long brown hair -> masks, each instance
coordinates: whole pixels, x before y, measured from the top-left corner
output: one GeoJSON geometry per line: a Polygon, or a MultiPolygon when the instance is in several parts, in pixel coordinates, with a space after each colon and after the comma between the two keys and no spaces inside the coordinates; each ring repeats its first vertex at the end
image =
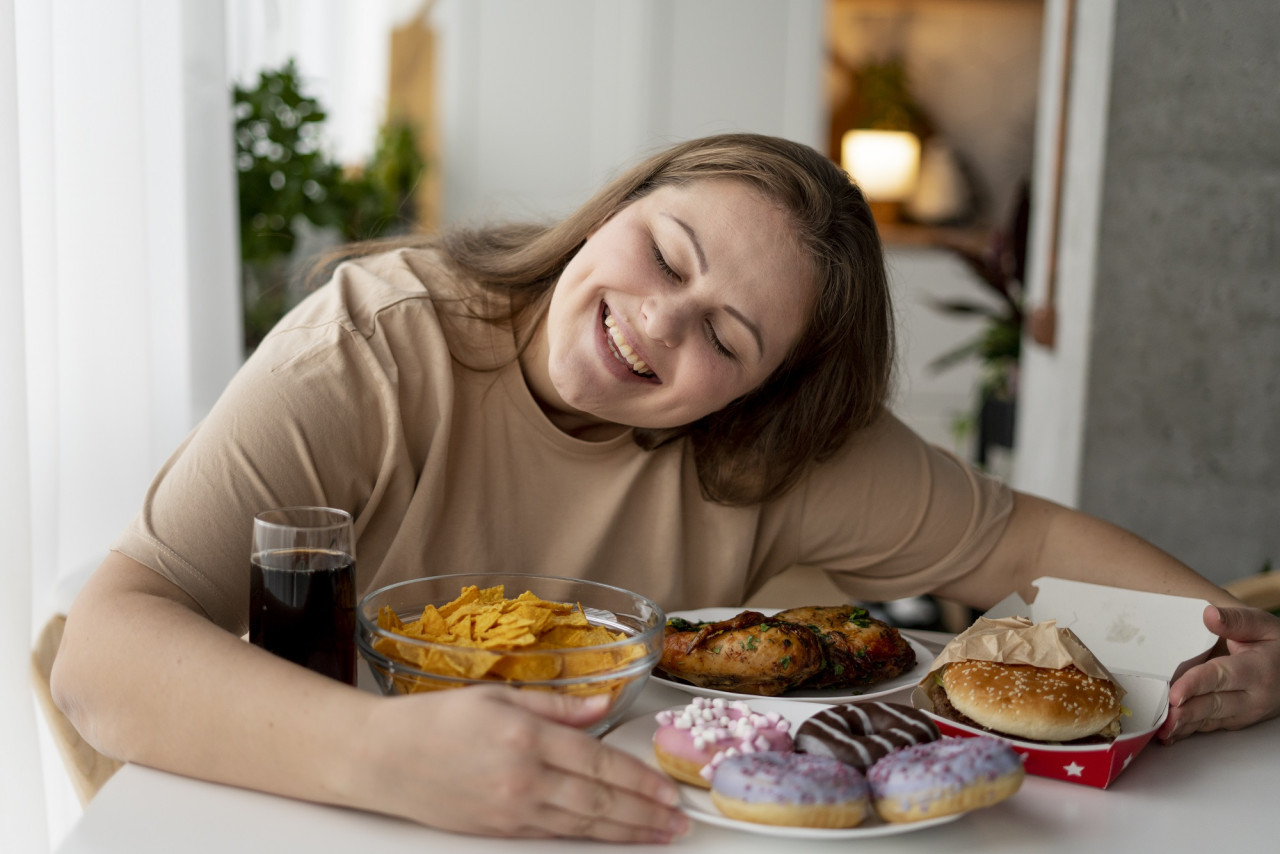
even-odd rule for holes
{"type": "MultiPolygon", "coordinates": [[[[635,442],[648,450],[685,437],[689,442],[705,498],[732,505],[748,505],[775,499],[796,484],[809,464],[831,458],[854,431],[869,425],[878,415],[890,391],[894,344],[892,308],[880,241],[866,198],[841,168],[809,147],[780,138],[753,134],[729,134],[688,140],[654,154],[611,181],[572,214],[553,224],[512,224],[449,230],[439,235],[399,241],[397,245],[434,246],[453,270],[508,298],[510,310],[489,319],[506,323],[523,314],[521,328],[532,329],[531,316],[542,312],[563,269],[592,232],[623,207],[660,187],[714,178],[732,178],[750,185],[786,210],[811,269],[795,271],[798,277],[812,276],[817,294],[811,317],[791,353],[761,386],[696,422],[671,429],[635,429],[635,442]]],[[[381,243],[348,250],[348,257],[388,246],[381,243]]]]}

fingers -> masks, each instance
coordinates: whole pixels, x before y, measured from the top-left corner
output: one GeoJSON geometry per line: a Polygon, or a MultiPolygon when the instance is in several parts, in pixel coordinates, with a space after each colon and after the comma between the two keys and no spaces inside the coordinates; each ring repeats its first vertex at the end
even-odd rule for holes
{"type": "Polygon", "coordinates": [[[1246,643],[1270,640],[1280,640],[1280,620],[1273,615],[1258,608],[1207,606],[1204,612],[1204,621],[1206,628],[1231,642],[1246,643]]]}
{"type": "Polygon", "coordinates": [[[665,843],[688,830],[688,819],[675,807],[679,793],[673,781],[633,756],[604,744],[575,726],[598,719],[608,703],[499,686],[488,686],[387,700],[378,706],[381,717],[360,730],[371,735],[368,767],[380,769],[362,788],[369,808],[400,815],[447,830],[484,835],[538,837],[567,836],[614,842],[665,843]],[[414,739],[384,736],[410,733],[414,739]]]}
{"type": "Polygon", "coordinates": [[[572,731],[562,730],[548,733],[546,755],[550,764],[564,771],[591,779],[610,783],[665,806],[674,806],[679,800],[679,790],[670,778],[630,754],[611,748],[599,741],[572,731]]]}
{"type": "Polygon", "coordinates": [[[688,831],[688,818],[675,807],[679,799],[678,788],[669,778],[628,753],[613,748],[573,727],[574,722],[596,720],[609,704],[594,705],[591,698],[577,698],[532,691],[508,691],[494,697],[533,714],[528,727],[504,745],[510,752],[533,759],[539,767],[532,778],[507,778],[512,789],[503,798],[510,804],[535,805],[515,821],[524,827],[513,831],[522,835],[554,835],[596,839],[601,841],[665,843],[688,831]]]}
{"type": "Polygon", "coordinates": [[[609,710],[611,699],[607,694],[597,694],[583,697],[540,691],[508,691],[500,695],[504,701],[522,708],[547,719],[573,727],[580,727],[588,725],[600,719],[609,710]]]}
{"type": "Polygon", "coordinates": [[[1275,690],[1275,674],[1267,672],[1267,660],[1260,654],[1242,653],[1215,658],[1190,669],[1171,686],[1169,700],[1172,709],[1182,709],[1181,717],[1188,720],[1211,718],[1234,721],[1255,711],[1260,712],[1265,700],[1275,690]]]}
{"type": "MultiPolygon", "coordinates": [[[[580,793],[586,797],[579,808],[567,808],[556,805],[544,808],[539,815],[540,826],[547,829],[555,836],[595,839],[599,841],[666,844],[688,831],[688,818],[678,811],[656,811],[651,808],[632,813],[626,821],[627,811],[611,801],[614,795],[608,794],[593,795],[580,793]],[[609,804],[607,812],[601,811],[603,804],[609,804]]],[[[607,787],[597,785],[596,790],[602,793],[608,791],[607,787]]]]}
{"type": "Polygon", "coordinates": [[[1163,743],[1171,744],[1197,732],[1240,729],[1258,720],[1256,699],[1245,691],[1213,692],[1192,697],[1176,707],[1171,707],[1169,716],[1156,735],[1163,743]]]}
{"type": "Polygon", "coordinates": [[[1231,666],[1229,657],[1223,656],[1205,662],[1190,669],[1174,682],[1170,689],[1169,701],[1171,706],[1179,707],[1192,698],[1217,692],[1238,690],[1246,686],[1235,684],[1240,668],[1231,666]]]}
{"type": "Polygon", "coordinates": [[[1206,627],[1228,640],[1228,655],[1220,655],[1191,668],[1172,684],[1170,691],[1170,705],[1178,708],[1194,697],[1217,692],[1247,692],[1252,694],[1280,691],[1276,676],[1277,659],[1280,655],[1280,619],[1259,609],[1247,608],[1220,608],[1209,605],[1203,614],[1206,627]]]}
{"type": "Polygon", "coordinates": [[[676,806],[679,800],[678,787],[668,777],[631,755],[575,731],[553,728],[546,733],[542,752],[554,773],[546,790],[547,803],[575,819],[583,827],[572,831],[569,835],[615,840],[621,831],[630,837],[667,841],[687,831],[688,819],[676,806]]]}
{"type": "Polygon", "coordinates": [[[484,832],[505,836],[547,836],[589,838],[601,841],[667,843],[688,830],[688,819],[680,812],[605,783],[555,769],[542,768],[530,787],[498,780],[490,793],[491,817],[496,823],[484,832]]]}
{"type": "Polygon", "coordinates": [[[688,819],[671,804],[664,803],[641,794],[626,785],[617,785],[605,779],[558,771],[549,776],[545,797],[547,804],[577,822],[573,827],[558,827],[558,832],[614,841],[622,837],[666,842],[687,830],[688,819]]]}
{"type": "Polygon", "coordinates": [[[1165,743],[1172,743],[1194,733],[1225,729],[1237,729],[1276,715],[1280,710],[1280,619],[1259,609],[1208,606],[1203,614],[1206,627],[1226,640],[1227,655],[1220,655],[1190,669],[1172,684],[1169,695],[1170,712],[1156,736],[1165,743]]]}

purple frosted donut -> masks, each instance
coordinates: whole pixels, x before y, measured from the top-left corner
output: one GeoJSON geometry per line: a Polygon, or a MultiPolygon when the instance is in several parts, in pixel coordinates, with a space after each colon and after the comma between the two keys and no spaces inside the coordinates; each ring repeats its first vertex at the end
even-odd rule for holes
{"type": "Polygon", "coordinates": [[[802,723],[795,734],[796,751],[835,758],[864,772],[878,760],[896,750],[937,740],[941,734],[927,714],[904,704],[870,701],[833,705],[813,715],[802,723]]]}
{"type": "Polygon", "coordinates": [[[957,738],[950,737],[891,753],[874,764],[867,773],[873,804],[881,819],[891,822],[917,821],[993,805],[1013,795],[1022,783],[1024,772],[1020,757],[1011,747],[1002,741],[989,737],[957,738]]]}
{"type": "Polygon", "coordinates": [[[718,809],[730,818],[764,824],[791,826],[833,828],[853,827],[862,822],[869,812],[868,788],[865,777],[853,767],[828,757],[792,753],[764,752],[725,758],[716,764],[712,778],[711,799],[718,809]]]}

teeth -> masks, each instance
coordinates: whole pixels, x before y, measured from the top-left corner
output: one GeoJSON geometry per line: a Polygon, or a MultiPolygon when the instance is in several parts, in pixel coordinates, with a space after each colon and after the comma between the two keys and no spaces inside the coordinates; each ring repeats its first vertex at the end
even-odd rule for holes
{"type": "Polygon", "coordinates": [[[607,313],[604,317],[604,323],[614,344],[615,350],[626,362],[633,371],[640,374],[648,373],[647,364],[635,353],[634,349],[627,343],[622,331],[617,326],[616,320],[607,313]]]}

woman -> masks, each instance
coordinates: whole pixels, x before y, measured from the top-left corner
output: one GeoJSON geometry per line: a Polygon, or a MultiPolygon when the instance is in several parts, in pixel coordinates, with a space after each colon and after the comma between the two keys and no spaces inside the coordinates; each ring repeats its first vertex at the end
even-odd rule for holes
{"type": "Polygon", "coordinates": [[[368,246],[275,329],[157,476],[140,513],[76,600],[54,675],[54,695],[88,740],[108,754],[213,780],[397,815],[442,828],[477,833],[665,842],[686,829],[671,781],[572,728],[602,714],[593,701],[491,688],[389,698],[369,696],[286,663],[240,640],[248,620],[245,562],[250,518],[264,508],[301,504],[340,506],[354,514],[361,591],[405,578],[488,567],[588,577],[638,590],[672,609],[739,603],[782,569],[797,563],[822,566],[851,597],[886,599],[931,591],[983,608],[1038,576],[1053,575],[1202,597],[1216,604],[1205,616],[1230,653],[1188,672],[1173,687],[1167,741],[1201,729],[1243,726],[1280,710],[1280,621],[1240,603],[1153,547],[1103,522],[1010,490],[919,440],[884,410],[892,360],[892,318],[881,252],[867,204],[842,171],[806,147],[769,137],[732,135],[683,142],[640,163],[559,224],[463,230],[392,251],[368,246]]]}

